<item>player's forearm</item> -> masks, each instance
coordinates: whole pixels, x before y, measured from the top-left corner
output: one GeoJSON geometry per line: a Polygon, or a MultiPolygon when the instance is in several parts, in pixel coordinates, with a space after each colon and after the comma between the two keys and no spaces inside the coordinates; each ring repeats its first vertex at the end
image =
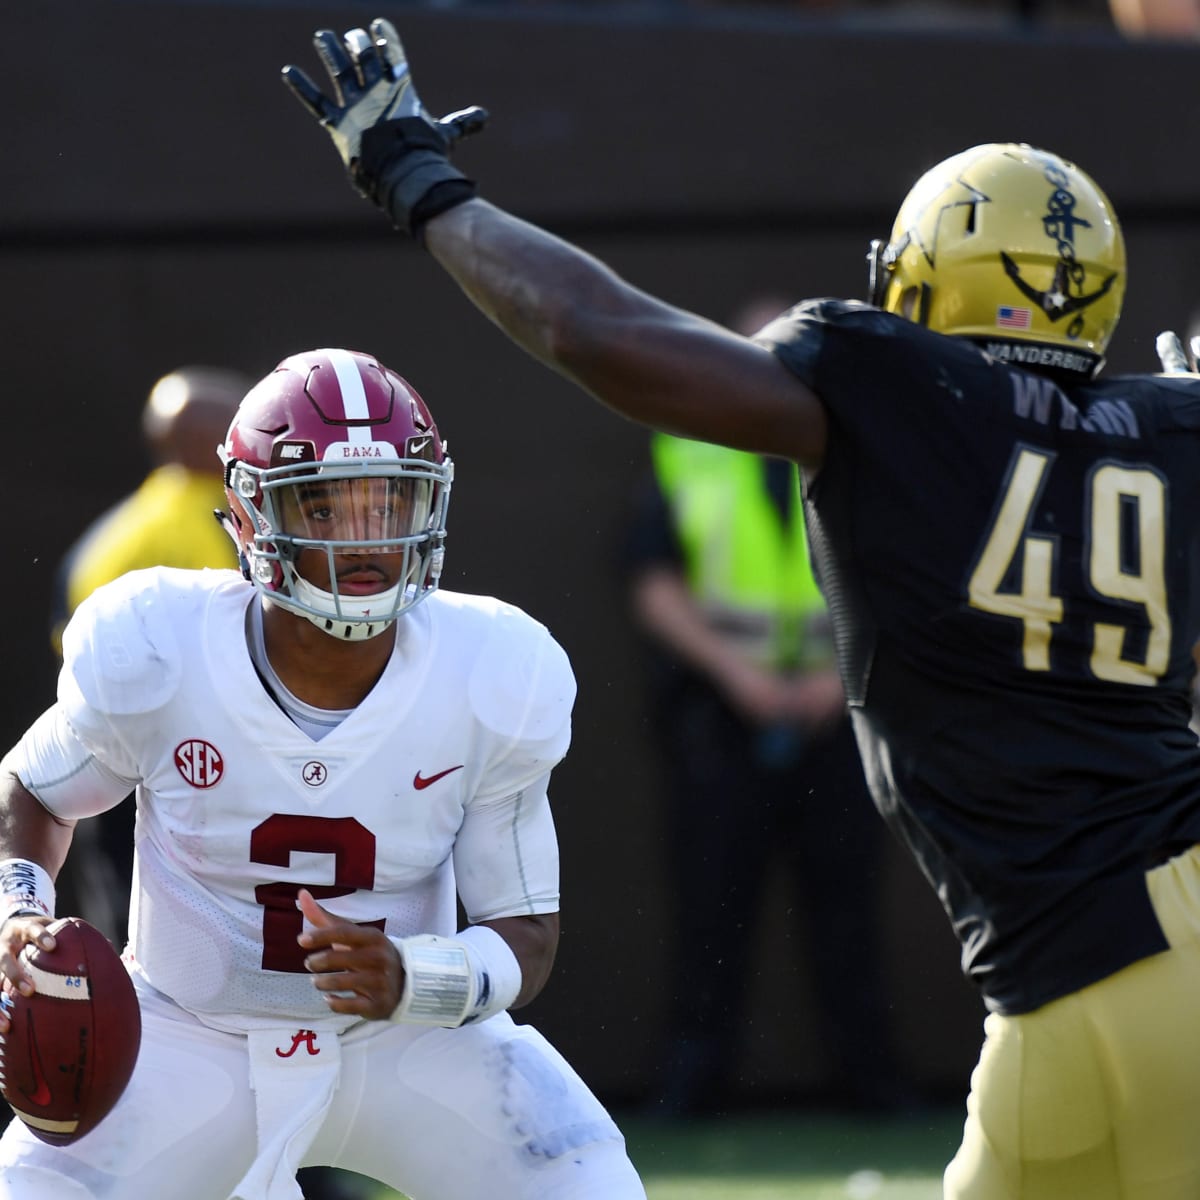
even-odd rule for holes
{"type": "Polygon", "coordinates": [[[541,992],[549,978],[556,955],[560,929],[558,913],[500,918],[481,922],[501,936],[513,952],[521,968],[521,986],[516,998],[509,1007],[515,1009],[531,1002],[541,992]]]}
{"type": "Polygon", "coordinates": [[[523,349],[580,386],[616,412],[652,428],[757,452],[784,453],[800,462],[816,463],[824,449],[825,417],[814,396],[764,348],[703,317],[668,304],[636,288],[586,252],[477,198],[454,207],[426,224],[426,247],[480,310],[523,349]]]}
{"type": "MultiPolygon", "coordinates": [[[[565,374],[572,374],[572,359],[582,358],[579,346],[599,334],[594,330],[600,321],[635,321],[654,304],[598,260],[545,231],[478,199],[458,206],[428,223],[425,229],[425,246],[482,312],[528,353],[565,374]]],[[[587,375],[587,363],[580,362],[579,369],[587,375]]]]}
{"type": "Polygon", "coordinates": [[[716,407],[703,391],[701,376],[693,378],[704,334],[726,335],[719,326],[674,308],[635,288],[590,254],[478,198],[456,207],[427,224],[425,245],[477,307],[521,348],[580,386],[615,411],[640,423],[694,436],[706,436],[716,407]]]}

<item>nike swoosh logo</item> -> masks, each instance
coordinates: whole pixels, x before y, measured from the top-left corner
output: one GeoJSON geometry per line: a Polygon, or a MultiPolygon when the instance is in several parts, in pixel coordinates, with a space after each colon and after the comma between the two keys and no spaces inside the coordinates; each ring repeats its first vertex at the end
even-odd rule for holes
{"type": "Polygon", "coordinates": [[[444,777],[462,768],[466,764],[460,764],[424,778],[419,771],[414,775],[413,786],[416,790],[423,790],[444,777]]]}
{"type": "Polygon", "coordinates": [[[32,1092],[22,1088],[22,1093],[29,1099],[31,1103],[39,1107],[44,1107],[49,1104],[52,1098],[52,1094],[47,1082],[34,1037],[33,1020],[32,1013],[27,1013],[27,1031],[29,1058],[35,1082],[35,1086],[32,1092]]]}

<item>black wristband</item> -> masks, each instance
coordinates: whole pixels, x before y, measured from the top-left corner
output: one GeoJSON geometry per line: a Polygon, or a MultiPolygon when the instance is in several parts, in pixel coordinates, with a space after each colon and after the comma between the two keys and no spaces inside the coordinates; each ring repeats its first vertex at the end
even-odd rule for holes
{"type": "Polygon", "coordinates": [[[474,181],[461,176],[457,179],[448,179],[436,184],[426,192],[411,210],[409,220],[412,234],[420,240],[422,236],[423,227],[426,222],[455,206],[475,197],[478,191],[474,181]]]}
{"type": "Polygon", "coordinates": [[[448,141],[434,125],[418,116],[379,123],[364,133],[354,172],[354,181],[359,190],[387,213],[397,228],[407,233],[417,235],[425,221],[476,195],[476,185],[451,164],[447,156],[448,141]]]}

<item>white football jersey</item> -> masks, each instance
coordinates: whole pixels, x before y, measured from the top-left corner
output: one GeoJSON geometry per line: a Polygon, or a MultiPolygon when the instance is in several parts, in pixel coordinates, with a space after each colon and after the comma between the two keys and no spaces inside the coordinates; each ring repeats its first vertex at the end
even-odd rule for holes
{"type": "MultiPolygon", "coordinates": [[[[558,856],[544,779],[568,748],[575,681],[566,655],[544,627],[518,609],[497,600],[439,591],[398,621],[395,652],[373,692],[335,729],[316,742],[286,717],[259,680],[246,646],[247,611],[257,594],[236,572],[154,569],[132,573],[92,594],[67,628],[58,701],[78,738],[109,770],[137,785],[136,859],[130,949],[144,980],[211,1025],[234,1030],[281,1024],[343,1028],[355,1019],[330,1012],[303,965],[296,894],[304,886],[332,913],[398,935],[456,932],[456,890],[470,921],[558,911],[558,856]]],[[[46,806],[55,809],[54,791],[38,790],[46,806]]]]}

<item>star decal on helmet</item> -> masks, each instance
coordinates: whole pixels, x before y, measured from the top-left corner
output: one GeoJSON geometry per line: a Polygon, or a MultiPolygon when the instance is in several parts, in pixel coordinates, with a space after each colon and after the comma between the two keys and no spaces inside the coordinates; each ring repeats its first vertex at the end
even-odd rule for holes
{"type": "Polygon", "coordinates": [[[991,202],[991,197],[967,182],[960,175],[945,183],[942,189],[923,206],[912,223],[899,241],[888,248],[888,259],[893,262],[910,244],[915,244],[929,265],[935,268],[937,244],[942,222],[949,210],[962,207],[973,207],[978,204],[991,202]]]}
{"type": "Polygon", "coordinates": [[[1086,308],[1108,293],[1118,278],[1116,271],[1111,273],[1096,290],[1088,294],[1070,295],[1070,266],[1061,260],[1056,266],[1051,286],[1044,290],[1038,290],[1021,277],[1019,265],[1007,254],[1001,250],[1000,257],[1004,270],[1024,296],[1039,306],[1049,319],[1053,322],[1086,308]]]}

